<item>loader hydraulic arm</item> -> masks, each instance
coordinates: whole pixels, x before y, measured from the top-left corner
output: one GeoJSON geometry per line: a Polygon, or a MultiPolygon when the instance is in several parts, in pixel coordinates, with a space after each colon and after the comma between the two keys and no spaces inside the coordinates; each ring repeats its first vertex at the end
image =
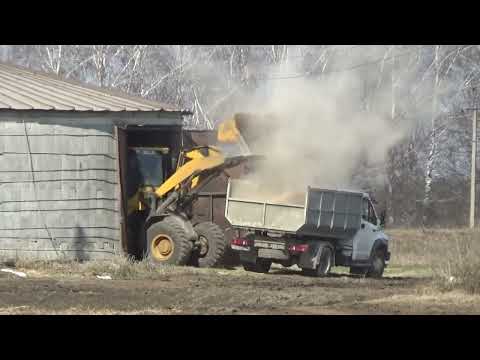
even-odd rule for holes
{"type": "Polygon", "coordinates": [[[128,204],[128,215],[136,211],[150,209],[150,217],[154,213],[162,212],[172,205],[183,207],[189,204],[195,199],[200,188],[204,186],[211,180],[217,176],[224,170],[236,166],[252,157],[247,145],[238,127],[238,119],[234,118],[226,121],[220,125],[217,134],[217,139],[220,144],[237,144],[239,149],[227,155],[224,150],[214,146],[199,146],[186,151],[181,152],[176,171],[165,181],[159,186],[155,188],[142,188],[138,190],[136,194],[129,199],[128,204]]]}
{"type": "Polygon", "coordinates": [[[233,167],[249,158],[253,157],[245,140],[242,133],[247,127],[247,122],[252,121],[247,115],[236,115],[233,118],[220,123],[217,133],[217,139],[219,144],[236,144],[239,148],[227,157],[223,149],[212,146],[201,146],[181,153],[177,168],[174,174],[165,181],[162,185],[155,189],[154,194],[159,198],[163,198],[173,190],[180,190],[180,198],[190,193],[200,183],[204,185],[225,169],[233,167]]]}
{"type": "Polygon", "coordinates": [[[174,204],[180,205],[179,210],[188,205],[195,200],[199,190],[220,174],[224,170],[236,166],[242,162],[247,160],[250,156],[239,156],[226,159],[220,150],[211,146],[205,146],[192,149],[181,154],[177,169],[162,185],[156,188],[148,188],[140,189],[135,196],[130,199],[129,204],[129,214],[139,209],[150,208],[150,216],[161,213],[174,204]],[[156,199],[161,199],[158,203],[156,199]]]}
{"type": "Polygon", "coordinates": [[[179,211],[193,202],[203,187],[204,187],[212,180],[219,176],[224,170],[234,167],[254,157],[253,155],[243,155],[226,158],[219,149],[211,146],[206,146],[194,149],[184,154],[182,159],[183,165],[180,164],[175,173],[163,184],[155,190],[154,195],[155,197],[164,199],[161,204],[156,210],[157,214],[163,212],[166,208],[174,203],[180,206],[179,211]],[[169,194],[167,198],[165,194],[169,194]]]}
{"type": "MultiPolygon", "coordinates": [[[[225,163],[225,159],[220,150],[213,147],[200,147],[184,153],[184,163],[180,165],[172,176],[167,179],[164,183],[155,190],[155,194],[160,198],[164,196],[169,192],[182,184],[196,174],[200,175],[204,171],[216,168],[225,163]]],[[[192,188],[196,186],[198,182],[198,176],[192,179],[192,188]]]]}

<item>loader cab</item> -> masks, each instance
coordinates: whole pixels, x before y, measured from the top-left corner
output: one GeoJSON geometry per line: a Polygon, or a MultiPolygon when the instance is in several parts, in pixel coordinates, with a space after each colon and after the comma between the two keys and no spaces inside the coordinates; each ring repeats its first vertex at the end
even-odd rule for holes
{"type": "Polygon", "coordinates": [[[135,174],[136,179],[132,179],[132,187],[137,189],[140,187],[157,187],[161,185],[172,171],[172,165],[170,155],[170,149],[166,147],[130,147],[128,159],[129,163],[129,170],[131,174],[135,174]]]}

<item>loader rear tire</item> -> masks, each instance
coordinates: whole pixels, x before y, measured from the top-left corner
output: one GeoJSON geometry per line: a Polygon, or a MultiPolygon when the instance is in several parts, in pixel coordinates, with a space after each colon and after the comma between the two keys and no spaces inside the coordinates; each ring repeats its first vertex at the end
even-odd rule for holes
{"type": "Polygon", "coordinates": [[[211,222],[202,222],[194,226],[194,230],[198,234],[200,246],[193,251],[191,259],[192,265],[202,268],[206,268],[213,267],[219,264],[223,261],[226,250],[226,244],[224,232],[218,225],[211,222]]]}
{"type": "Polygon", "coordinates": [[[169,217],[167,217],[162,220],[151,225],[147,230],[145,254],[148,261],[154,264],[186,265],[190,257],[193,245],[193,244],[189,239],[185,230],[177,221],[169,217]]]}

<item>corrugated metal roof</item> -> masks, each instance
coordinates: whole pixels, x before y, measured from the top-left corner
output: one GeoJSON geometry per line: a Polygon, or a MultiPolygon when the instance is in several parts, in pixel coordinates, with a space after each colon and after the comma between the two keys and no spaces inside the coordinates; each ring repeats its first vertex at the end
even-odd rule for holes
{"type": "Polygon", "coordinates": [[[173,107],[138,97],[132,97],[125,94],[83,84],[41,72],[29,70],[8,64],[0,63],[0,109],[21,110],[43,110],[66,111],[154,111],[181,111],[173,107]]]}

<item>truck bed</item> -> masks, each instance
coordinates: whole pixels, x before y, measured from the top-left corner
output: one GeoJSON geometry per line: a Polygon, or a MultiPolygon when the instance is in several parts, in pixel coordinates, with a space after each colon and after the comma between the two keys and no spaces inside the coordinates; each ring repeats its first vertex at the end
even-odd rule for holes
{"type": "Polygon", "coordinates": [[[265,192],[257,185],[244,180],[230,179],[227,189],[225,216],[233,227],[252,230],[269,231],[309,236],[344,238],[356,232],[360,228],[363,193],[308,187],[304,193],[303,202],[299,204],[297,195],[295,202],[277,201],[278,198],[282,198],[281,194],[274,196],[265,192]]]}

